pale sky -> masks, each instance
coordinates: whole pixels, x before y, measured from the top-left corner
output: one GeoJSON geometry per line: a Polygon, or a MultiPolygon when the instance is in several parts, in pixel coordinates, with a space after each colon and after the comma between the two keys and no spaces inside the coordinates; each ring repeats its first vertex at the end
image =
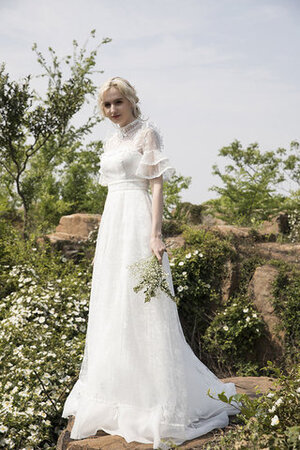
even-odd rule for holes
{"type": "MultiPolygon", "coordinates": [[[[192,177],[190,188],[182,194],[182,200],[198,204],[217,195],[208,189],[219,180],[211,174],[213,164],[225,165],[217,155],[219,150],[238,138],[244,147],[257,141],[263,151],[274,150],[279,147],[288,148],[291,141],[300,139],[300,61],[300,0],[89,0],[0,0],[1,27],[0,32],[0,62],[4,62],[12,80],[31,74],[39,74],[41,69],[31,48],[34,41],[49,60],[47,48],[52,46],[60,57],[71,53],[74,38],[81,47],[88,38],[92,29],[96,29],[96,39],[91,39],[88,48],[92,48],[105,37],[110,37],[113,41],[101,47],[98,53],[96,69],[105,71],[93,78],[99,85],[112,75],[126,77],[137,89],[143,114],[156,124],[164,136],[165,152],[178,174],[192,177]]],[[[90,139],[103,139],[112,127],[105,120],[96,127],[90,139]]]]}

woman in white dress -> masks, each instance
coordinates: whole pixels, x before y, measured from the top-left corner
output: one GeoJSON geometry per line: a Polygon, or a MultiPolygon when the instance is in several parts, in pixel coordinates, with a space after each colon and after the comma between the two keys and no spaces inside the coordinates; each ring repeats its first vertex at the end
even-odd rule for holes
{"type": "Polygon", "coordinates": [[[207,394],[208,388],[215,394],[225,391],[227,397],[236,393],[234,383],[223,383],[198,359],[185,339],[179,318],[176,303],[163,291],[145,304],[143,293],[133,292],[134,281],[130,275],[128,266],[154,254],[167,272],[171,292],[175,295],[168,256],[161,232],[163,205],[163,180],[169,180],[175,171],[164,152],[160,134],[152,124],[142,119],[134,87],[126,79],[115,77],[102,84],[99,95],[99,103],[103,116],[108,117],[115,125],[116,131],[104,144],[99,179],[100,184],[109,187],[98,233],[94,262],[85,348],[79,377],[68,396],[61,417],[76,416],[70,436],[73,440],[95,435],[98,430],[124,437],[127,442],[153,443],[153,448],[166,448],[165,442],[170,440],[177,445],[228,424],[228,416],[237,412],[236,408],[210,398],[207,394]]]}

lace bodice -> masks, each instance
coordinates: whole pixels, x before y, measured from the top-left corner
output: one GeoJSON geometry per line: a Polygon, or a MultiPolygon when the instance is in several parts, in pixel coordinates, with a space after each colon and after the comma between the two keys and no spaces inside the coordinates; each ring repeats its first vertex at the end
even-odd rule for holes
{"type": "Polygon", "coordinates": [[[175,170],[170,163],[169,159],[163,152],[163,143],[161,135],[155,126],[147,121],[138,118],[132,122],[123,127],[119,127],[113,135],[104,142],[104,152],[101,158],[101,164],[99,178],[99,183],[104,186],[117,181],[128,180],[153,179],[163,174],[164,181],[169,180],[175,172],[175,170]]]}

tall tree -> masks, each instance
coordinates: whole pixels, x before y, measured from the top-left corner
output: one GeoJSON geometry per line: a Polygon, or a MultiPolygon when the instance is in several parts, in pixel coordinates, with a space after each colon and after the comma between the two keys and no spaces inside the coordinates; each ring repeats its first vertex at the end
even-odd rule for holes
{"type": "MultiPolygon", "coordinates": [[[[97,52],[100,46],[112,40],[106,37],[94,50],[87,52],[86,43],[80,50],[76,40],[73,41],[73,56],[69,55],[59,60],[54,50],[49,46],[51,59],[49,64],[34,43],[32,49],[37,53],[38,61],[44,71],[40,76],[47,77],[48,83],[45,95],[41,96],[30,86],[32,76],[28,75],[20,82],[10,81],[9,74],[5,72],[5,63],[0,66],[0,173],[3,177],[8,193],[16,196],[23,207],[24,215],[24,221],[23,234],[27,237],[30,224],[30,214],[34,201],[38,196],[45,178],[68,160],[72,160],[84,137],[89,134],[95,125],[102,120],[96,112],[81,125],[76,127],[71,123],[74,117],[81,109],[90,96],[94,96],[97,88],[92,79],[92,74],[104,72],[95,69],[97,52]],[[66,65],[69,69],[69,75],[65,80],[62,64],[66,65]]],[[[90,34],[95,39],[95,29],[90,34]]],[[[99,141],[94,147],[99,149],[99,141]]]]}
{"type": "Polygon", "coordinates": [[[284,168],[284,157],[286,150],[280,148],[274,151],[261,152],[257,143],[251,144],[244,150],[241,144],[237,139],[229,146],[223,147],[219,152],[219,156],[225,157],[230,160],[223,171],[216,165],[213,166],[213,174],[218,176],[222,180],[223,186],[214,186],[210,189],[217,192],[222,196],[216,202],[217,208],[223,215],[233,223],[249,225],[253,219],[258,221],[266,219],[281,207],[284,197],[278,193],[278,187],[285,179],[284,168]]]}

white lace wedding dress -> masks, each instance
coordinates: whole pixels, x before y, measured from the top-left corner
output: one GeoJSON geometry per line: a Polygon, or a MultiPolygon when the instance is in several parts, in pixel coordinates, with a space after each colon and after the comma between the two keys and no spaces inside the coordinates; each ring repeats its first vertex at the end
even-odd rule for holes
{"type": "MultiPolygon", "coordinates": [[[[146,304],[143,294],[133,292],[134,282],[128,273],[128,265],[152,254],[150,247],[151,221],[151,195],[149,191],[149,179],[163,174],[164,180],[168,180],[175,171],[164,152],[160,135],[156,128],[147,121],[137,119],[124,127],[120,128],[106,141],[101,161],[99,183],[109,188],[98,234],[95,254],[85,348],[79,377],[65,401],[62,417],[76,416],[70,436],[73,440],[95,435],[98,429],[110,434],[123,436],[127,442],[153,443],[153,448],[167,448],[161,439],[170,440],[177,445],[228,424],[228,415],[236,414],[236,409],[221,402],[209,398],[207,392],[209,387],[214,394],[224,391],[228,396],[236,393],[234,383],[224,384],[198,359],[185,339],[179,318],[176,304],[163,292],[146,304]]],[[[163,256],[163,265],[169,276],[170,289],[174,295],[174,290],[167,252],[163,256]]]]}

